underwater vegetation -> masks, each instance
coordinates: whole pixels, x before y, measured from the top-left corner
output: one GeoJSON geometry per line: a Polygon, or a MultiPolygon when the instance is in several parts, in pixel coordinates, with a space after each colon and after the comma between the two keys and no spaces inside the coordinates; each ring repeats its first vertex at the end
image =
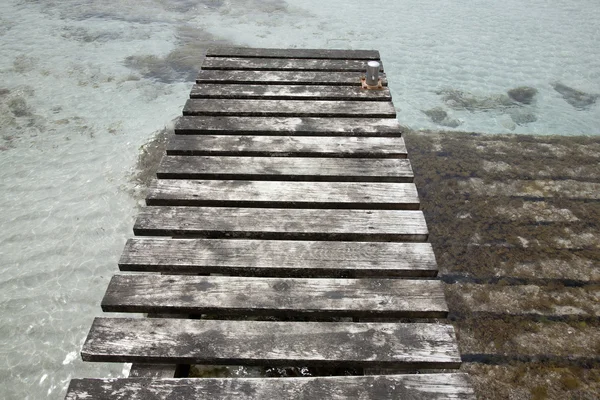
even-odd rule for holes
{"type": "Polygon", "coordinates": [[[588,108],[595,103],[599,96],[600,95],[586,93],[567,86],[558,82],[553,84],[553,89],[560,93],[565,100],[566,101],[575,108],[579,110],[584,110],[588,108]]]}
{"type": "MultiPolygon", "coordinates": [[[[521,126],[536,122],[538,118],[535,113],[535,99],[538,91],[535,87],[521,86],[509,90],[505,93],[485,96],[481,96],[460,90],[450,88],[446,88],[436,91],[446,106],[456,111],[485,112],[510,116],[510,121],[502,121],[503,126],[513,131],[517,124],[521,126]]],[[[583,92],[560,83],[553,83],[552,86],[556,92],[560,93],[565,101],[578,110],[586,110],[596,102],[600,95],[583,92]]],[[[462,123],[459,119],[451,118],[448,113],[443,107],[437,107],[423,111],[435,124],[442,126],[456,128],[462,123]]]]}
{"type": "Polygon", "coordinates": [[[404,136],[415,173],[415,179],[436,256],[450,311],[450,318],[455,326],[464,363],[462,369],[470,373],[478,399],[530,398],[545,399],[597,398],[600,391],[600,271],[600,196],[600,137],[533,136],[525,135],[487,135],[472,133],[408,131],[404,136]]]}
{"type": "Polygon", "coordinates": [[[207,47],[218,45],[231,45],[224,40],[220,40],[204,30],[187,26],[179,27],[177,33],[178,46],[165,56],[147,55],[137,55],[127,57],[124,61],[126,66],[137,71],[145,78],[155,80],[162,83],[185,82],[193,82],[197,75],[199,66],[206,53],[207,47]]]}

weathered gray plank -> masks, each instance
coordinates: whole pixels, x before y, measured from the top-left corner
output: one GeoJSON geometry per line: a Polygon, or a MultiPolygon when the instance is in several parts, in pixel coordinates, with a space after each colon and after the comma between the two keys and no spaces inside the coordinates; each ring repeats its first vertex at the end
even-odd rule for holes
{"type": "Polygon", "coordinates": [[[119,262],[119,268],[124,271],[134,271],[207,274],[211,273],[253,276],[306,276],[337,277],[347,276],[366,277],[433,277],[437,275],[437,266],[431,243],[356,242],[314,241],[188,239],[148,238],[132,238],[127,241],[119,262]]]}
{"type": "Polygon", "coordinates": [[[150,206],[170,205],[187,206],[265,207],[274,208],[302,208],[321,209],[325,208],[348,209],[357,209],[418,210],[420,205],[416,186],[412,183],[316,182],[287,182],[228,180],[179,180],[159,179],[152,182],[148,190],[146,204],[150,206]]]}
{"type": "MultiPolygon", "coordinates": [[[[206,57],[201,68],[205,70],[262,70],[283,71],[287,70],[304,71],[339,72],[349,71],[350,72],[365,72],[368,60],[342,60],[326,59],[270,58],[225,57],[206,57]]],[[[380,69],[383,73],[383,65],[380,69]]]]}
{"type": "Polygon", "coordinates": [[[283,157],[287,156],[300,157],[364,158],[407,158],[407,152],[403,137],[306,137],[300,136],[214,135],[174,135],[169,138],[166,150],[167,155],[224,156],[244,156],[283,157]]]}
{"type": "MultiPolygon", "coordinates": [[[[362,86],[361,73],[355,72],[329,72],[325,73],[321,72],[305,71],[234,71],[200,70],[195,83],[211,83],[230,84],[235,83],[258,84],[278,84],[301,85],[321,85],[362,86]]],[[[387,86],[388,82],[385,74],[383,72],[380,76],[383,86],[387,86]]]]}
{"type": "Polygon", "coordinates": [[[252,58],[256,57],[261,58],[297,58],[301,59],[305,58],[322,59],[347,59],[370,60],[379,60],[380,56],[379,51],[371,50],[352,50],[330,49],[280,49],[258,48],[222,47],[207,49],[206,57],[245,57],[252,58]]]}
{"type": "Polygon", "coordinates": [[[339,158],[265,157],[180,156],[167,156],[163,157],[157,172],[158,179],[224,179],[247,180],[302,181],[339,181],[374,182],[412,182],[414,177],[409,159],[339,158]]]}
{"type": "Polygon", "coordinates": [[[283,117],[287,116],[308,117],[354,117],[359,116],[373,118],[395,118],[396,112],[392,102],[333,101],[309,100],[254,100],[232,99],[188,99],[184,107],[182,115],[191,116],[199,116],[203,115],[210,116],[275,116],[283,117]]]}
{"type": "Polygon", "coordinates": [[[237,365],[308,366],[399,367],[423,369],[459,368],[461,362],[454,330],[451,325],[419,323],[368,323],[248,321],[124,318],[95,318],[81,352],[83,361],[108,362],[132,362],[237,365]]]}
{"type": "Polygon", "coordinates": [[[205,238],[248,238],[302,240],[332,240],[373,241],[427,241],[428,231],[422,211],[396,210],[331,210],[215,207],[168,207],[146,207],[140,212],[134,226],[135,235],[154,236],[177,236],[192,235],[205,238]]]}
{"type": "Polygon", "coordinates": [[[203,314],[293,317],[302,316],[319,316],[377,318],[445,318],[448,312],[441,280],[370,279],[268,278],[244,277],[153,275],[117,275],[113,277],[102,301],[102,308],[104,312],[170,313],[203,314]]]}
{"type": "Polygon", "coordinates": [[[152,380],[148,379],[72,379],[65,400],[97,400],[110,398],[116,400],[142,399],[149,400],[180,399],[202,399],[245,400],[268,399],[304,399],[337,400],[357,399],[366,400],[407,399],[414,400],[475,400],[475,396],[467,375],[463,373],[446,373],[442,374],[418,374],[367,376],[346,376],[299,378],[229,378],[175,379],[152,380]]]}
{"type": "Polygon", "coordinates": [[[300,85],[263,85],[229,84],[224,85],[212,84],[197,84],[192,87],[190,97],[196,99],[239,99],[304,100],[308,99],[317,100],[345,100],[368,101],[391,101],[391,96],[390,91],[387,87],[382,90],[365,90],[358,86],[322,86],[300,85]]]}
{"type": "Polygon", "coordinates": [[[395,118],[339,118],[289,117],[245,117],[183,116],[176,121],[175,128],[175,134],[199,134],[216,133],[226,135],[252,134],[257,135],[273,135],[318,136],[326,135],[337,136],[364,136],[393,137],[400,136],[404,130],[395,118]]]}

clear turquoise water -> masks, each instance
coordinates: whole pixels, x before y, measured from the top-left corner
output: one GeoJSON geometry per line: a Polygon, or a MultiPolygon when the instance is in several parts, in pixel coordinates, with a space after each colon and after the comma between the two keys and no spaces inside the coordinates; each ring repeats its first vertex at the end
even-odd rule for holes
{"type": "Polygon", "coordinates": [[[78,353],[94,315],[101,315],[99,303],[133,224],[137,202],[130,194],[137,189],[131,180],[140,146],[180,113],[206,46],[221,44],[271,47],[380,49],[386,67],[401,123],[416,129],[438,129],[456,125],[454,129],[494,133],[575,134],[600,134],[600,101],[593,102],[600,91],[600,8],[595,0],[568,1],[512,0],[501,2],[467,0],[458,2],[424,1],[378,1],[370,11],[362,1],[267,0],[83,1],[2,1],[0,5],[0,210],[0,398],[16,399],[62,398],[71,376],[121,376],[124,366],[81,363],[78,353]],[[534,87],[537,92],[531,104],[523,105],[507,100],[506,91],[519,86],[534,87]],[[423,111],[441,109],[447,116],[436,123],[423,111]]]}

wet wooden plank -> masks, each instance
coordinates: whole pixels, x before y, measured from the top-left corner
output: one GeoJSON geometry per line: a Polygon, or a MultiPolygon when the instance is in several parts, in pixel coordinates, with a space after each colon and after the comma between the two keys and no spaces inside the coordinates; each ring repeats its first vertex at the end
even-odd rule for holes
{"type": "Polygon", "coordinates": [[[260,58],[292,58],[335,59],[347,59],[370,60],[379,60],[380,56],[379,51],[371,50],[352,50],[330,49],[282,49],[260,48],[221,47],[207,49],[206,57],[237,57],[260,58]]]}
{"type": "Polygon", "coordinates": [[[207,238],[240,238],[263,239],[305,240],[395,241],[427,241],[428,231],[422,211],[399,210],[329,210],[262,208],[198,207],[177,207],[157,206],[144,208],[139,214],[134,226],[134,233],[139,236],[193,236],[207,238]]]}
{"type": "Polygon", "coordinates": [[[414,183],[302,182],[287,182],[228,180],[179,180],[159,179],[152,182],[148,190],[146,204],[150,206],[172,205],[185,206],[267,207],[272,208],[299,208],[322,209],[326,208],[347,209],[357,209],[418,210],[420,205],[417,189],[414,183]]]}
{"type": "MultiPolygon", "coordinates": [[[[349,59],[341,60],[327,59],[271,58],[224,57],[206,57],[201,68],[204,70],[260,70],[283,71],[290,70],[301,71],[340,72],[365,72],[368,60],[355,60],[349,59]]],[[[383,65],[379,70],[383,73],[383,65]]]]}
{"type": "Polygon", "coordinates": [[[239,135],[247,134],[260,135],[268,135],[321,136],[325,135],[336,136],[350,136],[397,137],[402,135],[404,129],[395,118],[333,118],[295,117],[236,117],[194,116],[183,116],[176,121],[175,128],[175,134],[204,134],[239,135]]]}
{"type": "MultiPolygon", "coordinates": [[[[325,73],[321,72],[305,71],[232,71],[200,70],[195,83],[206,83],[233,84],[237,83],[254,84],[278,84],[301,85],[320,85],[361,86],[361,73],[357,72],[329,72],[325,73]]],[[[383,72],[380,76],[383,86],[387,86],[388,82],[385,74],[383,72]]]]}
{"type": "Polygon", "coordinates": [[[304,100],[308,99],[319,100],[342,100],[377,101],[391,101],[391,96],[390,91],[387,87],[382,90],[365,90],[358,86],[334,86],[288,85],[263,85],[229,84],[224,85],[208,84],[205,83],[192,86],[190,97],[196,99],[239,99],[304,100]]]}
{"type": "Polygon", "coordinates": [[[342,277],[346,276],[365,277],[433,277],[437,275],[437,266],[431,243],[423,243],[315,241],[253,240],[243,240],[143,238],[132,238],[127,241],[119,262],[119,268],[124,271],[133,271],[207,274],[211,273],[248,276],[313,277],[342,277]]]}
{"type": "Polygon", "coordinates": [[[157,172],[158,179],[201,179],[298,181],[377,182],[413,182],[414,176],[409,159],[339,158],[274,157],[237,157],[207,156],[167,156],[163,157],[157,172]]]}
{"type": "Polygon", "coordinates": [[[115,400],[144,399],[148,400],[179,399],[221,399],[226,400],[287,399],[285,398],[341,400],[354,399],[371,400],[400,399],[423,400],[475,400],[475,395],[466,373],[444,373],[442,374],[418,374],[367,376],[345,376],[298,378],[239,378],[167,379],[158,380],[142,379],[72,379],[65,400],[95,400],[111,398],[115,400]]]}
{"type": "Polygon", "coordinates": [[[441,280],[370,279],[268,278],[244,277],[153,275],[117,275],[113,277],[102,301],[102,308],[104,312],[171,313],[293,317],[345,317],[378,318],[445,318],[448,312],[441,280]]]}
{"type": "Polygon", "coordinates": [[[184,364],[303,366],[402,367],[418,369],[436,368],[440,369],[459,368],[461,361],[454,331],[452,325],[419,323],[353,323],[331,322],[289,322],[129,318],[95,318],[81,352],[83,361],[106,362],[135,362],[184,364]]]}
{"type": "Polygon", "coordinates": [[[392,102],[333,101],[307,100],[253,100],[231,99],[188,99],[184,107],[182,115],[191,116],[200,116],[204,115],[211,116],[268,116],[283,117],[287,116],[306,117],[354,117],[358,116],[368,118],[395,118],[396,112],[392,102]]]}
{"type": "Polygon", "coordinates": [[[210,135],[172,135],[167,143],[166,154],[171,155],[222,156],[287,157],[321,157],[344,158],[407,158],[407,151],[403,137],[314,137],[292,136],[224,135],[210,135]]]}

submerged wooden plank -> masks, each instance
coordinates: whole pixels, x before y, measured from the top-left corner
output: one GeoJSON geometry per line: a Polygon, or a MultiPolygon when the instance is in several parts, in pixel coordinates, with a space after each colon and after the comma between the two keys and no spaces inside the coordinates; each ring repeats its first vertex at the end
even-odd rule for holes
{"type": "Polygon", "coordinates": [[[302,240],[332,240],[373,241],[427,241],[428,231],[422,211],[396,210],[330,210],[263,208],[197,207],[157,207],[145,207],[139,214],[134,226],[135,235],[156,236],[180,236],[192,235],[205,238],[248,238],[302,240]]]}
{"type": "Polygon", "coordinates": [[[175,134],[199,134],[216,133],[226,135],[250,134],[259,135],[277,135],[320,136],[324,135],[339,136],[366,136],[389,137],[401,136],[404,129],[395,118],[333,118],[295,117],[231,117],[199,116],[183,116],[176,121],[175,128],[175,134]]]}
{"type": "Polygon", "coordinates": [[[416,186],[412,183],[305,182],[288,182],[225,180],[179,180],[159,179],[152,182],[148,190],[146,205],[218,206],[239,207],[307,208],[321,209],[325,208],[348,209],[395,209],[418,210],[420,205],[416,186]]]}
{"type": "Polygon", "coordinates": [[[307,157],[360,158],[407,158],[407,153],[403,137],[319,137],[289,136],[227,135],[174,135],[169,138],[166,150],[167,155],[226,156],[307,157]]]}
{"type": "Polygon", "coordinates": [[[459,368],[461,361],[454,331],[451,325],[419,323],[352,323],[330,322],[287,322],[127,318],[95,318],[81,352],[83,361],[108,362],[131,362],[234,365],[312,366],[399,367],[422,369],[434,368],[438,369],[459,368]]]}
{"type": "Polygon", "coordinates": [[[316,241],[250,240],[132,238],[127,241],[119,262],[119,269],[126,271],[205,273],[285,277],[302,276],[340,277],[345,276],[368,277],[433,277],[437,275],[437,266],[431,243],[355,242],[316,241]]]}
{"type": "Polygon", "coordinates": [[[193,85],[191,92],[190,97],[196,99],[204,98],[207,99],[244,99],[299,100],[311,99],[316,100],[349,100],[372,101],[391,101],[391,96],[390,91],[387,87],[382,90],[365,90],[358,86],[332,86],[298,85],[263,85],[229,84],[224,85],[206,84],[193,85]]]}
{"type": "MultiPolygon", "coordinates": [[[[339,72],[347,71],[354,72],[365,72],[368,60],[336,59],[314,59],[292,58],[283,59],[281,58],[259,58],[237,57],[206,57],[201,68],[205,70],[262,70],[283,71],[287,70],[304,71],[339,72]]],[[[379,71],[383,71],[383,66],[381,66],[379,71]]]]}
{"type": "Polygon", "coordinates": [[[292,399],[346,400],[350,399],[373,400],[400,399],[423,400],[475,400],[475,396],[467,375],[463,373],[444,373],[440,374],[417,374],[366,376],[342,376],[299,378],[243,378],[163,379],[159,380],[141,379],[72,379],[65,400],[97,400],[110,398],[116,400],[142,399],[149,400],[180,399],[204,399],[243,400],[270,399],[292,399]]]}
{"type": "Polygon", "coordinates": [[[102,301],[102,309],[106,312],[167,313],[203,314],[292,317],[305,316],[321,316],[375,318],[445,318],[448,312],[441,280],[370,279],[266,278],[246,277],[145,275],[117,275],[113,277],[102,301]]]}
{"type": "MultiPolygon", "coordinates": [[[[201,70],[197,76],[196,83],[211,83],[230,84],[235,83],[258,84],[278,84],[301,85],[342,85],[361,86],[361,73],[355,72],[329,72],[325,73],[321,72],[305,71],[231,71],[201,70]]],[[[383,86],[387,86],[387,79],[383,72],[380,76],[383,86]]]]}
{"type": "Polygon", "coordinates": [[[300,181],[332,181],[379,182],[412,182],[414,177],[409,159],[338,158],[274,157],[233,157],[211,156],[167,156],[163,157],[157,172],[158,179],[214,179],[300,181]]]}
{"type": "Polygon", "coordinates": [[[392,102],[333,101],[309,100],[254,100],[232,99],[189,99],[184,106],[183,115],[192,116],[199,116],[204,115],[211,116],[276,116],[283,117],[287,116],[306,117],[354,117],[358,116],[368,118],[395,118],[396,112],[392,102]]]}
{"type": "Polygon", "coordinates": [[[131,368],[128,376],[131,378],[157,378],[159,379],[172,378],[176,377],[178,365],[174,365],[164,364],[156,364],[134,363],[131,368]]]}
{"type": "Polygon", "coordinates": [[[348,59],[371,60],[379,60],[380,56],[379,51],[371,50],[352,50],[330,49],[283,49],[261,48],[220,47],[207,49],[206,57],[222,57],[275,58],[294,58],[333,59],[348,59]]]}

